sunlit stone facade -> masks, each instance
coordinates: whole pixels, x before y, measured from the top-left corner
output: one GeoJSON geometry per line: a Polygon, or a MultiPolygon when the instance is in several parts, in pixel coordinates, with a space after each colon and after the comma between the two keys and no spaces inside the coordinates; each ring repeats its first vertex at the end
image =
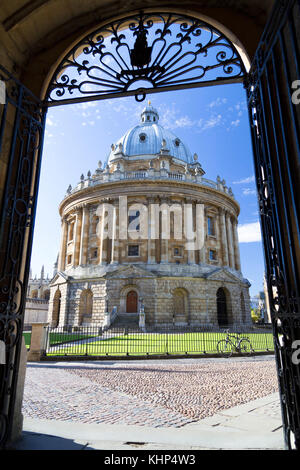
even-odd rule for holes
{"type": "Polygon", "coordinates": [[[61,220],[61,242],[57,273],[51,283],[48,320],[53,326],[76,325],[108,325],[112,322],[128,318],[144,309],[146,325],[160,324],[193,325],[223,325],[235,323],[250,323],[249,282],[242,277],[237,227],[238,223],[239,205],[224,180],[218,177],[215,182],[207,179],[196,154],[192,154],[186,145],[175,135],[160,125],[158,112],[148,103],[141,115],[141,122],[110,147],[111,151],[105,166],[100,162],[94,174],[82,175],[80,183],[73,189],[70,185],[59,209],[61,220]]]}

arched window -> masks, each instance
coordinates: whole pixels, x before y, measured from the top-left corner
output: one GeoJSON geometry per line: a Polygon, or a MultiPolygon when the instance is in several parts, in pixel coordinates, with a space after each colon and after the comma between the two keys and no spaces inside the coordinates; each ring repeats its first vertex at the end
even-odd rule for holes
{"type": "Polygon", "coordinates": [[[38,298],[38,290],[36,289],[32,291],[31,294],[31,298],[38,298]]]}
{"type": "Polygon", "coordinates": [[[83,323],[86,320],[91,318],[92,317],[93,309],[93,294],[91,290],[90,289],[86,289],[84,290],[83,290],[80,297],[79,310],[79,325],[83,323]]]}
{"type": "Polygon", "coordinates": [[[73,221],[70,225],[69,230],[69,241],[72,241],[74,237],[74,225],[75,225],[73,221]]]}
{"type": "Polygon", "coordinates": [[[99,221],[99,217],[95,215],[92,218],[91,228],[91,232],[92,234],[96,234],[97,232],[97,226],[99,221]]]}
{"type": "Polygon", "coordinates": [[[43,299],[45,300],[49,300],[50,296],[50,291],[51,290],[47,289],[43,292],[43,299]]]}

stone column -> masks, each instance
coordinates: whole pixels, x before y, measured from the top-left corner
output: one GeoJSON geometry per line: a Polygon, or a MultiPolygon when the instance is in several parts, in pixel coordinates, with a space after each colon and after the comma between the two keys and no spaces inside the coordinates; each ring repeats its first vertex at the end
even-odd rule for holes
{"type": "Polygon", "coordinates": [[[79,263],[79,255],[80,249],[81,235],[82,215],[82,210],[81,208],[77,208],[76,215],[76,220],[74,230],[74,234],[73,255],[73,267],[76,267],[79,263]]]}
{"type": "Polygon", "coordinates": [[[221,237],[222,257],[224,267],[229,265],[228,251],[227,240],[226,226],[225,213],[224,209],[219,208],[219,218],[221,237]]]}
{"type": "Polygon", "coordinates": [[[240,251],[239,246],[238,234],[237,227],[238,223],[236,219],[234,217],[233,222],[233,232],[234,248],[235,266],[236,270],[239,271],[241,270],[240,251]]]}
{"type": "MultiPolygon", "coordinates": [[[[165,224],[163,224],[163,220],[162,220],[164,216],[163,211],[160,211],[160,216],[161,220],[160,227],[160,233],[161,253],[161,264],[167,264],[169,260],[168,253],[168,247],[169,245],[167,237],[168,235],[169,237],[170,229],[168,233],[163,232],[163,226],[165,226],[165,224]]],[[[168,199],[164,199],[160,201],[161,203],[160,205],[164,204],[168,205],[168,199]]],[[[170,218],[168,213],[166,217],[170,218]]],[[[168,222],[169,224],[169,219],[168,222]]]]}
{"type": "Polygon", "coordinates": [[[102,265],[106,265],[107,263],[108,240],[107,234],[106,233],[106,238],[104,238],[105,234],[105,214],[106,212],[105,207],[105,203],[103,203],[102,206],[101,220],[100,227],[100,236],[99,243],[100,247],[99,264],[102,265]]]}
{"type": "Polygon", "coordinates": [[[67,245],[68,227],[68,226],[65,215],[62,218],[61,231],[62,229],[61,239],[61,243],[60,248],[59,257],[58,268],[57,266],[58,271],[64,271],[65,267],[65,262],[67,245]]]}
{"type": "Polygon", "coordinates": [[[226,220],[227,234],[228,246],[229,266],[234,269],[235,269],[234,260],[234,252],[233,241],[232,228],[231,217],[229,213],[226,213],[226,220]]]}
{"type": "Polygon", "coordinates": [[[111,259],[110,264],[118,264],[119,262],[119,247],[118,232],[119,226],[118,228],[119,223],[118,210],[118,199],[113,202],[112,226],[112,230],[111,255],[111,259]]]}
{"type": "MultiPolygon", "coordinates": [[[[147,242],[148,248],[148,258],[147,263],[150,264],[155,264],[156,262],[155,249],[155,239],[151,239],[152,230],[151,230],[154,226],[155,222],[152,218],[151,213],[151,205],[155,203],[154,199],[150,198],[148,200],[148,244],[147,242]]],[[[154,235],[154,229],[153,231],[153,237],[154,235]]]]}
{"type": "Polygon", "coordinates": [[[206,210],[204,207],[204,212],[202,216],[201,214],[201,221],[197,221],[200,226],[201,230],[205,233],[202,234],[204,240],[202,248],[199,251],[199,264],[205,264],[206,262],[206,247],[205,249],[206,241],[206,233],[205,226],[206,214],[206,210]]]}
{"type": "MultiPolygon", "coordinates": [[[[193,231],[194,232],[195,232],[194,228],[195,216],[195,212],[194,203],[191,199],[186,199],[186,204],[191,206],[191,210],[186,210],[186,214],[185,212],[186,218],[187,228],[189,236],[191,237],[193,231]]],[[[188,256],[188,264],[195,264],[195,250],[193,249],[189,249],[187,250],[188,256]]],[[[191,245],[190,248],[194,245],[195,245],[195,240],[190,240],[192,241],[187,241],[187,246],[191,245]]]]}
{"type": "Polygon", "coordinates": [[[89,233],[89,210],[88,205],[85,204],[83,207],[82,216],[81,235],[80,248],[79,261],[79,265],[83,265],[87,264],[88,241],[89,233]]]}

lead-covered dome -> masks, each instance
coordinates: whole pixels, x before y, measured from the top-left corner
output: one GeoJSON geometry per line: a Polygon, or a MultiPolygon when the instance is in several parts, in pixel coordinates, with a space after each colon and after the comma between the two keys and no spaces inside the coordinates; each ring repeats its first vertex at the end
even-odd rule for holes
{"type": "Polygon", "coordinates": [[[118,140],[116,144],[113,144],[108,160],[108,165],[118,158],[122,152],[125,157],[136,157],[141,155],[150,157],[159,154],[162,148],[171,156],[187,163],[193,163],[193,158],[191,152],[185,144],[174,134],[170,131],[164,128],[158,123],[159,119],[159,115],[156,109],[149,102],[142,112],[140,124],[127,131],[125,135],[118,140]]]}

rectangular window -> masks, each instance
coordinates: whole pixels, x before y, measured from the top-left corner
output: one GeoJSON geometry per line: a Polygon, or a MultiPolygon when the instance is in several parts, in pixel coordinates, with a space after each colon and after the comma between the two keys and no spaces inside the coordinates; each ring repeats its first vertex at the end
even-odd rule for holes
{"type": "Polygon", "coordinates": [[[215,236],[215,229],[214,218],[209,216],[208,218],[207,216],[208,231],[208,235],[211,236],[215,236]]]}
{"type": "Polygon", "coordinates": [[[182,255],[182,248],[180,247],[175,247],[174,250],[174,257],[181,257],[182,255]]]}
{"type": "Polygon", "coordinates": [[[210,261],[216,261],[217,259],[217,252],[214,250],[209,250],[209,257],[210,261]]]}
{"type": "Polygon", "coordinates": [[[67,260],[67,264],[71,264],[72,262],[72,255],[68,255],[67,260]]]}
{"type": "Polygon", "coordinates": [[[92,251],[92,258],[97,258],[98,254],[98,249],[97,248],[93,248],[92,251]]]}
{"type": "Polygon", "coordinates": [[[74,237],[74,224],[75,226],[74,222],[72,223],[71,223],[69,231],[69,241],[72,241],[74,237]]]}
{"type": "Polygon", "coordinates": [[[129,245],[128,248],[128,256],[139,256],[139,246],[137,245],[129,245]]]}

